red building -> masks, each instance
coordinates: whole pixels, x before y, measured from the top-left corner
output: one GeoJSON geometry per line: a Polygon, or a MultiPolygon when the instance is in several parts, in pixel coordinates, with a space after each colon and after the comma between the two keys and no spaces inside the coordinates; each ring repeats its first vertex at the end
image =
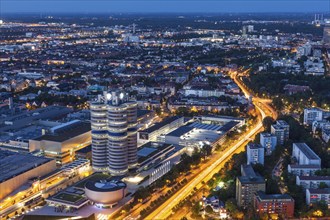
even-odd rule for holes
{"type": "Polygon", "coordinates": [[[262,191],[258,191],[255,195],[254,202],[254,207],[259,214],[267,213],[268,214],[275,214],[282,215],[286,217],[293,217],[294,213],[294,205],[295,201],[294,200],[290,195],[286,194],[266,194],[262,191]]]}

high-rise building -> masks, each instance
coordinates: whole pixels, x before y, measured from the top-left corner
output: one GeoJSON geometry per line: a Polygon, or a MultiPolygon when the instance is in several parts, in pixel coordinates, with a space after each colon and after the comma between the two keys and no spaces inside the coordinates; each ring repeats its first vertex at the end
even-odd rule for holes
{"type": "Polygon", "coordinates": [[[255,193],[259,191],[265,191],[265,179],[261,176],[259,174],[255,173],[251,165],[242,165],[241,168],[241,172],[242,176],[236,178],[236,199],[238,207],[244,208],[244,209],[248,208],[252,208],[255,193]]]}
{"type": "Polygon", "coordinates": [[[258,163],[263,165],[264,163],[264,154],[265,150],[261,145],[257,144],[249,143],[247,146],[247,151],[246,149],[247,157],[247,164],[256,164],[258,163]]]}
{"type": "Polygon", "coordinates": [[[266,155],[270,155],[271,154],[273,150],[275,150],[277,143],[277,138],[276,136],[269,133],[261,133],[260,136],[260,142],[261,146],[265,148],[266,154],[266,155]]]}
{"type": "Polygon", "coordinates": [[[98,97],[98,100],[91,102],[91,114],[92,136],[92,164],[94,170],[104,171],[108,171],[113,175],[123,175],[127,173],[129,168],[134,168],[137,164],[137,131],[136,127],[137,123],[137,102],[128,100],[128,95],[120,91],[114,91],[98,97]]]}
{"type": "Polygon", "coordinates": [[[277,137],[277,143],[283,145],[285,141],[289,139],[289,129],[290,129],[289,125],[286,121],[282,120],[278,120],[276,123],[271,126],[271,134],[277,137]]]}

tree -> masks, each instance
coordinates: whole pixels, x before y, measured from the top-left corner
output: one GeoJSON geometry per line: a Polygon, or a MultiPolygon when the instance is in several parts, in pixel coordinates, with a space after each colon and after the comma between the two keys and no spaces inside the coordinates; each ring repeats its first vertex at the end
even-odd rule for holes
{"type": "Polygon", "coordinates": [[[141,199],[145,199],[150,196],[150,190],[146,189],[148,188],[143,187],[139,187],[139,189],[135,192],[134,196],[136,200],[141,199]]]}
{"type": "Polygon", "coordinates": [[[201,152],[204,157],[204,160],[208,155],[209,157],[212,153],[212,146],[208,144],[204,144],[202,147],[201,152]]]}
{"type": "Polygon", "coordinates": [[[320,182],[319,186],[319,190],[320,189],[328,188],[328,185],[324,182],[320,182]]]}
{"type": "Polygon", "coordinates": [[[192,213],[195,215],[199,215],[200,210],[201,208],[201,204],[200,206],[199,202],[195,202],[195,203],[192,208],[192,213]]]}
{"type": "Polygon", "coordinates": [[[213,213],[213,208],[209,205],[208,205],[205,207],[205,211],[208,213],[213,213]]]}
{"type": "Polygon", "coordinates": [[[272,117],[268,116],[264,118],[263,121],[263,125],[266,132],[270,132],[271,125],[274,123],[274,119],[272,117]]]}
{"type": "Polygon", "coordinates": [[[225,204],[225,208],[231,213],[236,213],[238,211],[238,207],[237,207],[235,199],[230,199],[226,201],[225,204]]]}

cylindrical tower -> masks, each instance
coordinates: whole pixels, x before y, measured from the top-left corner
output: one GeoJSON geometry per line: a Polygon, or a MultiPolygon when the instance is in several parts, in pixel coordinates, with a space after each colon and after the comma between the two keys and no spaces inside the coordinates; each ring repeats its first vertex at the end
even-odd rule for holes
{"type": "Polygon", "coordinates": [[[133,168],[137,166],[137,103],[135,102],[128,102],[130,103],[126,103],[127,107],[127,119],[128,123],[127,136],[127,141],[128,159],[128,166],[129,168],[133,168]]]}
{"type": "Polygon", "coordinates": [[[98,101],[92,102],[90,103],[91,117],[92,139],[92,165],[94,170],[100,171],[107,170],[108,166],[107,160],[107,143],[108,139],[107,132],[107,108],[105,102],[101,100],[100,96],[98,101]]]}
{"type": "Polygon", "coordinates": [[[92,102],[91,105],[92,135],[93,139],[92,143],[93,157],[93,168],[96,170],[101,170],[104,168],[109,171],[113,175],[125,175],[128,171],[128,169],[135,167],[137,163],[137,103],[134,101],[129,101],[127,95],[119,91],[105,94],[102,100],[98,100],[98,102],[92,102]]]}

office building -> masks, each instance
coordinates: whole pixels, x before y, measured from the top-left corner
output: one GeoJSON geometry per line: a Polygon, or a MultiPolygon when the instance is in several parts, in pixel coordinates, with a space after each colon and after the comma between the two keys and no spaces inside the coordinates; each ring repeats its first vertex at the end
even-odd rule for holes
{"type": "Polygon", "coordinates": [[[328,206],[329,209],[330,205],[330,188],[325,188],[323,189],[306,189],[306,204],[309,205],[320,202],[320,201],[324,201],[328,206]]]}
{"type": "Polygon", "coordinates": [[[263,165],[264,163],[264,156],[265,148],[258,144],[249,143],[247,146],[247,151],[246,149],[247,157],[247,164],[258,164],[258,163],[263,165]]]}
{"type": "Polygon", "coordinates": [[[255,193],[259,191],[265,191],[265,181],[263,177],[255,173],[251,165],[242,165],[241,168],[241,172],[242,176],[236,178],[236,199],[238,207],[246,209],[247,208],[251,206],[253,206],[253,202],[255,193]]]}
{"type": "Polygon", "coordinates": [[[156,123],[150,127],[138,132],[138,144],[142,144],[146,143],[150,141],[158,141],[159,136],[166,134],[178,128],[183,125],[184,125],[185,122],[184,117],[178,116],[172,116],[174,117],[169,117],[158,123],[156,123]]]}
{"type": "Polygon", "coordinates": [[[15,153],[8,151],[0,150],[0,201],[26,183],[31,179],[49,174],[56,169],[56,165],[55,160],[43,157],[39,157],[28,154],[15,153]]]}
{"type": "Polygon", "coordinates": [[[259,191],[255,193],[254,206],[254,207],[256,211],[260,214],[266,213],[267,214],[277,214],[283,216],[287,218],[293,217],[294,213],[294,209],[295,203],[294,199],[289,195],[287,194],[265,194],[265,192],[259,191]]]}
{"type": "Polygon", "coordinates": [[[104,171],[107,170],[113,175],[117,176],[126,174],[130,168],[133,168],[137,166],[137,135],[136,131],[137,119],[137,103],[134,101],[130,101],[128,95],[118,90],[98,97],[98,100],[91,102],[91,113],[92,135],[92,162],[94,170],[104,171]]]}
{"type": "Polygon", "coordinates": [[[153,167],[158,165],[167,157],[175,152],[175,148],[173,145],[164,143],[156,142],[149,142],[139,147],[137,154],[138,158],[138,172],[145,170],[148,170],[153,167]]]}
{"type": "Polygon", "coordinates": [[[75,152],[91,144],[91,124],[77,120],[74,120],[69,122],[61,124],[57,126],[53,127],[39,137],[29,140],[29,151],[31,152],[37,150],[39,150],[43,152],[45,156],[50,157],[56,159],[57,163],[61,164],[69,162],[73,160],[75,156],[75,152]]]}
{"type": "Polygon", "coordinates": [[[276,147],[277,143],[277,138],[276,136],[269,133],[261,133],[260,136],[260,145],[265,148],[266,154],[266,155],[270,155],[276,147]]]}

